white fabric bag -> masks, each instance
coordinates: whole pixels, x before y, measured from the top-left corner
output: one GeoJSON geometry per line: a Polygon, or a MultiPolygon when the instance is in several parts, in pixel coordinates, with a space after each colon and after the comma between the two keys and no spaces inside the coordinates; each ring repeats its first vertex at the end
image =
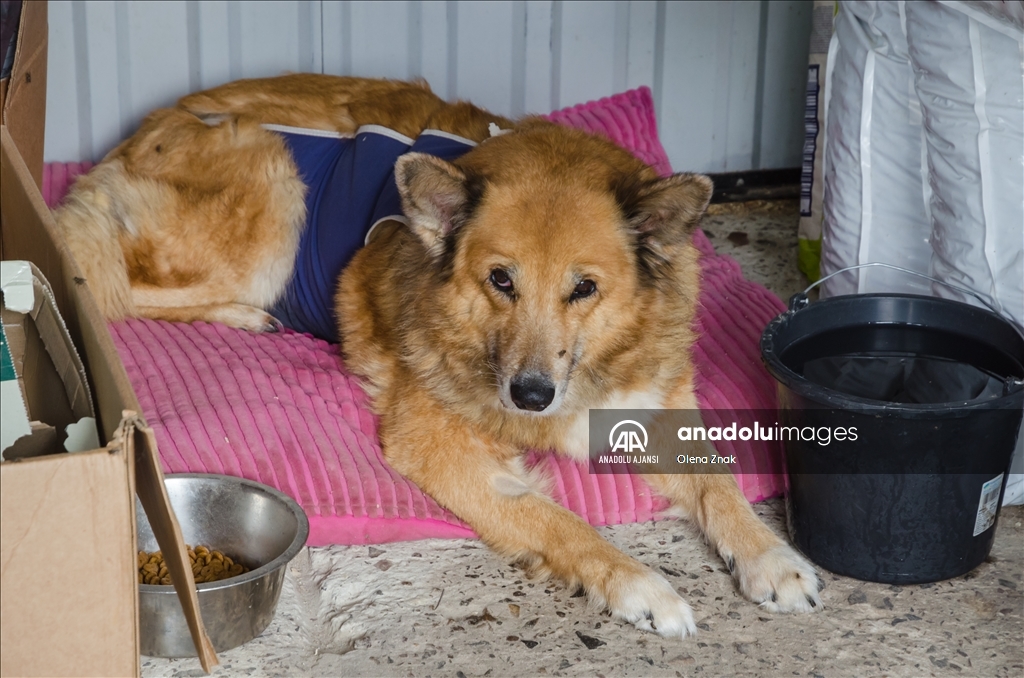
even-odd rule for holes
{"type": "MultiPolygon", "coordinates": [[[[868,262],[889,262],[980,293],[1005,317],[1024,326],[1024,4],[1008,2],[850,2],[840,2],[830,51],[826,87],[826,127],[821,275],[868,262]]],[[[878,267],[842,273],[822,284],[822,296],[883,291],[940,296],[979,305],[975,298],[913,276],[878,267]]],[[[1024,436],[1020,437],[1003,503],[1024,503],[1024,436]]]]}
{"type": "MultiPolygon", "coordinates": [[[[897,2],[841,2],[835,23],[826,88],[825,182],[823,204],[822,276],[862,263],[885,262],[928,274],[932,254],[930,243],[932,227],[925,207],[922,171],[923,126],[899,6],[897,2]]],[[[823,282],[822,296],[888,291],[929,294],[927,281],[880,267],[846,272],[823,282]]]]}

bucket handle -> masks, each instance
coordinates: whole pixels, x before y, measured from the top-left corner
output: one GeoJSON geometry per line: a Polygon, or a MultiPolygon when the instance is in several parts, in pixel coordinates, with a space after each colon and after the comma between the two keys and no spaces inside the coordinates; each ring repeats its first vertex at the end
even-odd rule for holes
{"type": "Polygon", "coordinates": [[[987,299],[980,294],[970,289],[956,285],[910,269],[881,262],[871,262],[863,264],[845,267],[834,272],[814,282],[803,291],[792,296],[789,301],[789,310],[798,310],[809,303],[807,295],[810,291],[832,277],[848,271],[872,267],[882,267],[902,272],[932,281],[972,296],[997,315],[1008,322],[1023,339],[1024,332],[1014,319],[991,303],[991,298],[987,299]]]}

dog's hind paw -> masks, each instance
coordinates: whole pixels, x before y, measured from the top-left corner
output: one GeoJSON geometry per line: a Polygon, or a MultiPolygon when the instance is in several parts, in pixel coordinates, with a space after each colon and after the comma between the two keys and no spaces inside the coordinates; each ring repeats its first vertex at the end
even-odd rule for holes
{"type": "MultiPolygon", "coordinates": [[[[766,551],[759,557],[743,562],[736,562],[733,569],[743,595],[770,612],[810,612],[823,608],[819,593],[821,586],[816,570],[807,561],[788,545],[780,544],[766,551]]],[[[726,555],[726,560],[729,564],[732,559],[726,555]]]]}
{"type": "MultiPolygon", "coordinates": [[[[224,303],[188,306],[158,305],[138,303],[135,308],[140,316],[152,319],[187,323],[200,322],[219,323],[231,327],[257,333],[277,332],[283,329],[281,322],[263,310],[253,306],[237,303],[224,303]]],[[[150,294],[146,299],[152,301],[154,296],[150,294]]],[[[168,294],[160,291],[156,294],[168,294]]]]}
{"type": "Polygon", "coordinates": [[[280,332],[285,328],[282,322],[276,318],[268,315],[269,320],[265,328],[261,331],[265,332],[274,333],[280,332]]]}
{"type": "Polygon", "coordinates": [[[236,328],[242,329],[257,333],[272,333],[281,331],[284,327],[280,321],[268,313],[258,308],[241,304],[226,304],[218,310],[218,316],[215,320],[236,328]]]}
{"type": "Polygon", "coordinates": [[[633,624],[639,629],[656,633],[667,638],[683,638],[697,633],[690,606],[680,597],[667,580],[652,571],[648,570],[624,580],[610,596],[607,605],[613,616],[633,624]]]}

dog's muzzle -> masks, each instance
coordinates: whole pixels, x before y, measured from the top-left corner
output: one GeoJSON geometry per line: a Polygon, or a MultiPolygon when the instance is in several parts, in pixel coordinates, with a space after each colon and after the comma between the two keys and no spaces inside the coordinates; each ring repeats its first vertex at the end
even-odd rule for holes
{"type": "Polygon", "coordinates": [[[542,411],[552,403],[556,392],[555,386],[547,376],[535,373],[521,373],[512,379],[510,386],[510,397],[518,409],[537,412],[542,411]]]}

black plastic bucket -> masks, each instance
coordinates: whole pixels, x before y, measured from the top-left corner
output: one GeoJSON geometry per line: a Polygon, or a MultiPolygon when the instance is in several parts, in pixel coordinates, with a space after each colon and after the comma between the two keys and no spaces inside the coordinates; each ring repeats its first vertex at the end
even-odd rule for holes
{"type": "Polygon", "coordinates": [[[984,561],[992,547],[998,510],[1024,412],[1024,340],[1012,325],[994,313],[955,301],[908,295],[871,294],[836,297],[808,305],[806,297],[795,295],[788,311],[772,321],[761,336],[761,353],[766,366],[779,383],[779,425],[812,432],[810,440],[782,438],[789,485],[786,500],[788,528],[795,545],[815,563],[833,572],[869,581],[904,584],[938,581],[965,573],[984,561]]]}

